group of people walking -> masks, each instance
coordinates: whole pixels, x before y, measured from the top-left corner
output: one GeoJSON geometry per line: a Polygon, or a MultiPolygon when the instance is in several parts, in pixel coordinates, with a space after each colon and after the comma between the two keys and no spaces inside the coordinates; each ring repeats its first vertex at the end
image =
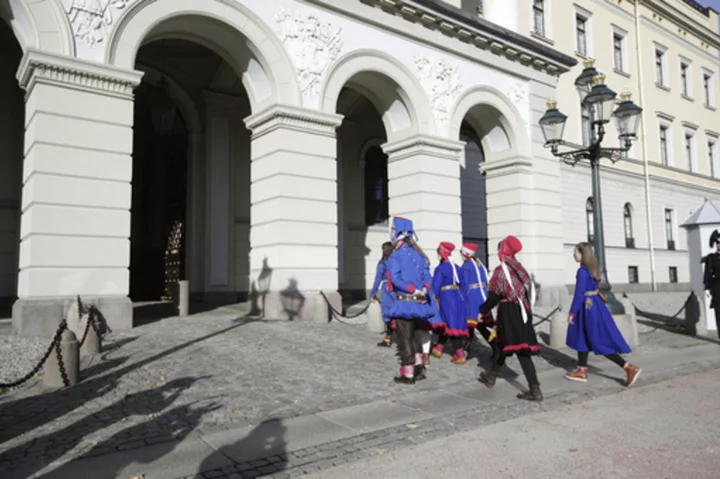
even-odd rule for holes
{"type": "MultiPolygon", "coordinates": [[[[401,366],[400,374],[394,378],[395,382],[409,384],[425,379],[431,355],[439,359],[447,352],[454,364],[466,364],[469,350],[476,338],[475,331],[479,332],[492,348],[492,369],[479,375],[479,381],[488,387],[493,387],[508,356],[517,355],[529,387],[527,391],[518,394],[518,398],[533,401],[542,401],[543,397],[532,356],[541,353],[532,321],[532,310],[535,300],[535,289],[530,275],[515,256],[523,249],[520,240],[513,236],[508,236],[498,244],[497,252],[500,263],[490,276],[484,264],[476,257],[477,245],[468,242],[461,247],[462,266],[456,265],[451,257],[456,245],[442,241],[437,249],[439,264],[431,275],[429,258],[421,248],[411,220],[395,216],[390,223],[392,240],[382,245],[383,256],[378,265],[371,296],[376,300],[379,291],[383,317],[386,327],[385,336],[377,346],[392,347],[394,338],[398,348],[401,366]],[[435,344],[431,344],[433,332],[438,338],[435,344]],[[494,318],[492,312],[496,307],[498,312],[494,318]]],[[[624,360],[619,354],[629,353],[630,349],[617,328],[598,290],[600,279],[598,267],[590,245],[583,242],[575,247],[575,259],[580,263],[574,297],[569,311],[567,344],[578,352],[578,369],[565,374],[565,378],[576,381],[587,381],[587,363],[589,351],[605,356],[625,369],[628,387],[635,382],[641,371],[624,360]]]]}

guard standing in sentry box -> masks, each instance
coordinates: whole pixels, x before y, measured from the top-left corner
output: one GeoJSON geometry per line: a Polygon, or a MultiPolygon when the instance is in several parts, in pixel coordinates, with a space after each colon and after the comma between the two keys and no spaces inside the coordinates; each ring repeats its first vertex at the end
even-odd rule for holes
{"type": "Polygon", "coordinates": [[[466,356],[464,346],[469,334],[467,326],[465,300],[462,293],[464,276],[460,267],[453,262],[451,255],[455,247],[453,243],[447,242],[441,242],[437,251],[440,261],[433,274],[432,291],[437,301],[439,310],[444,323],[445,327],[433,351],[435,357],[441,357],[443,350],[449,338],[454,350],[452,362],[456,364],[466,364],[466,356]]]}
{"type": "Polygon", "coordinates": [[[395,216],[391,223],[391,236],[395,249],[388,259],[388,288],[393,298],[387,314],[396,322],[396,335],[402,368],[400,375],[394,378],[395,382],[406,384],[414,384],[416,380],[425,379],[425,375],[421,352],[417,352],[415,333],[417,323],[435,316],[436,308],[430,294],[431,284],[429,265],[425,255],[417,244],[417,237],[411,220],[395,216]]]}
{"type": "Polygon", "coordinates": [[[380,347],[390,347],[392,344],[392,338],[393,332],[392,321],[388,313],[388,309],[393,299],[388,289],[387,261],[394,250],[394,246],[392,242],[385,242],[382,246],[382,258],[378,263],[376,269],[376,274],[371,293],[371,299],[378,302],[377,295],[378,291],[382,292],[380,301],[383,321],[385,325],[385,337],[376,345],[380,347]]]}
{"type": "Polygon", "coordinates": [[[492,348],[494,360],[501,351],[495,333],[488,328],[494,327],[496,323],[492,318],[485,320],[480,317],[480,309],[488,297],[488,288],[489,274],[487,269],[476,255],[478,246],[472,243],[465,243],[460,251],[464,261],[462,268],[465,277],[464,286],[464,295],[466,303],[466,309],[467,325],[469,333],[469,340],[466,347],[466,356],[474,341],[475,337],[475,329],[479,332],[492,348]]]}
{"type": "Polygon", "coordinates": [[[714,311],[715,318],[718,334],[720,337],[720,231],[714,230],[710,237],[709,244],[711,248],[715,247],[716,251],[707,255],[704,259],[705,266],[704,273],[704,288],[711,296],[711,301],[710,306],[714,311]]]}

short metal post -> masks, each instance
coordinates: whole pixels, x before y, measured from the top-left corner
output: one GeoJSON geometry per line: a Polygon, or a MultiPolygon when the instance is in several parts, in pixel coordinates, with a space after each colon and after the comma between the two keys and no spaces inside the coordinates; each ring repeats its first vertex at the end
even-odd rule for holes
{"type": "Polygon", "coordinates": [[[189,280],[179,280],[178,283],[178,290],[179,300],[178,302],[179,316],[189,316],[189,280]]]}

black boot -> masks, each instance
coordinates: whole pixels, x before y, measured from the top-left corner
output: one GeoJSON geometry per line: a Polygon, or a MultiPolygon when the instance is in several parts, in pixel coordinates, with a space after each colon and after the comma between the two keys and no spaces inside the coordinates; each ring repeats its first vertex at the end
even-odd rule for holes
{"type": "Polygon", "coordinates": [[[485,385],[486,387],[491,388],[495,385],[498,376],[498,372],[493,370],[493,371],[481,373],[478,379],[478,381],[485,385]]]}
{"type": "Polygon", "coordinates": [[[414,375],[414,380],[418,381],[426,379],[425,365],[417,365],[415,366],[414,375]]]}
{"type": "Polygon", "coordinates": [[[391,336],[386,334],[382,341],[378,342],[377,345],[379,347],[391,347],[392,345],[392,338],[391,336]]]}
{"type": "Polygon", "coordinates": [[[404,376],[396,376],[393,380],[397,383],[403,384],[414,385],[415,383],[415,378],[408,378],[404,376]]]}
{"type": "Polygon", "coordinates": [[[543,396],[539,385],[531,385],[529,391],[523,393],[519,393],[516,398],[531,401],[538,401],[538,402],[543,400],[543,396]]]}

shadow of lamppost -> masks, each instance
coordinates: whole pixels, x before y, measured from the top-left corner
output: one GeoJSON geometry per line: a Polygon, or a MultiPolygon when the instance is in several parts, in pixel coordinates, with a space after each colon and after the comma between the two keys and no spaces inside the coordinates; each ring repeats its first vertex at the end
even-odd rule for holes
{"type": "Polygon", "coordinates": [[[290,278],[288,287],[280,292],[280,298],[284,312],[288,315],[289,320],[292,321],[299,316],[305,303],[305,297],[300,291],[297,285],[297,280],[290,278]]]}
{"type": "Polygon", "coordinates": [[[584,69],[575,82],[576,87],[581,94],[582,103],[589,111],[591,128],[589,145],[585,147],[577,147],[566,142],[562,138],[567,117],[557,109],[557,102],[548,101],[548,109],[539,122],[546,141],[544,146],[550,148],[553,154],[567,164],[574,166],[581,160],[589,160],[592,173],[592,186],[594,234],[594,247],[601,274],[599,289],[604,298],[611,313],[620,315],[625,313],[624,308],[611,291],[611,286],[607,276],[600,181],[600,160],[605,157],[614,163],[627,157],[627,153],[636,139],[640,116],[643,110],[632,102],[630,93],[626,92],[621,95],[621,100],[615,109],[617,94],[605,85],[605,76],[594,68],[594,60],[585,60],[584,69]],[[601,147],[606,132],[605,126],[609,121],[614,118],[619,138],[620,148],[601,147]],[[560,151],[560,146],[571,146],[572,150],[560,151]]]}

